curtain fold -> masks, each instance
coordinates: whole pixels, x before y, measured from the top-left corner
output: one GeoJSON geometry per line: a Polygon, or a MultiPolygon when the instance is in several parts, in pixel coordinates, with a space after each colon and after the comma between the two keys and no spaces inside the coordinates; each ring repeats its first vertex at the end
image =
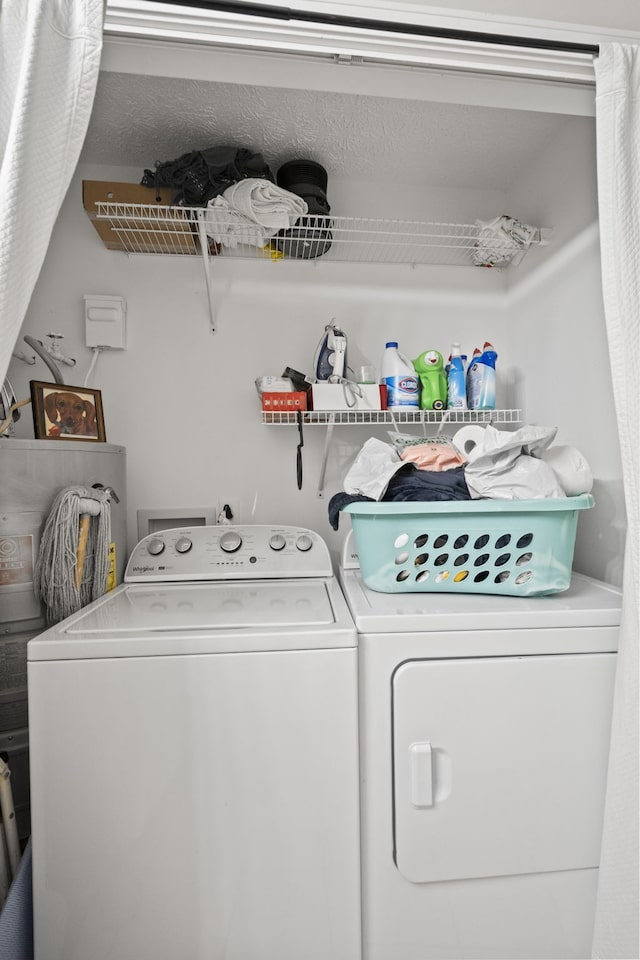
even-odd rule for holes
{"type": "Polygon", "coordinates": [[[4,381],[12,352],[43,262],[57,215],[76,166],[90,117],[97,82],[102,46],[103,0],[2,0],[0,7],[0,247],[0,384],[4,381]]]}
{"type": "Polygon", "coordinates": [[[640,506],[639,483],[640,410],[638,382],[640,358],[640,46],[602,43],[595,65],[598,189],[603,294],[621,452],[628,523],[623,588],[623,611],[619,645],[597,906],[592,957],[609,959],[638,957],[638,717],[639,518],[640,506]]]}

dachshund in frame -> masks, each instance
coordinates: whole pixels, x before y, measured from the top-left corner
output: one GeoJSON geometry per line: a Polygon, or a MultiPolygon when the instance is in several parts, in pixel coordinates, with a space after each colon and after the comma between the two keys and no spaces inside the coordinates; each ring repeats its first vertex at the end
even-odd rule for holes
{"type": "Polygon", "coordinates": [[[58,435],[62,434],[89,437],[97,437],[96,409],[93,403],[75,393],[61,391],[49,393],[44,399],[44,408],[47,416],[53,425],[50,435],[58,435]]]}

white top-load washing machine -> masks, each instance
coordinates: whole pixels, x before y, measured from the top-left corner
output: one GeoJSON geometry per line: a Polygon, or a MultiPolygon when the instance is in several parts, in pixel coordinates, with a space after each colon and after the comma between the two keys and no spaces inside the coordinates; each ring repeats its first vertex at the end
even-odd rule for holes
{"type": "Polygon", "coordinates": [[[621,596],[616,589],[575,573],[567,592],[533,598],[451,593],[377,593],[363,584],[349,534],[339,577],[358,631],[360,680],[363,952],[365,960],[455,960],[481,958],[584,958],[590,956],[600,845],[621,596]]]}
{"type": "Polygon", "coordinates": [[[131,555],[122,586],[31,641],[28,648],[35,947],[37,960],[356,960],[360,955],[359,848],[356,633],[322,539],[312,531],[291,526],[197,527],[164,531],[142,539],[131,555]]]}

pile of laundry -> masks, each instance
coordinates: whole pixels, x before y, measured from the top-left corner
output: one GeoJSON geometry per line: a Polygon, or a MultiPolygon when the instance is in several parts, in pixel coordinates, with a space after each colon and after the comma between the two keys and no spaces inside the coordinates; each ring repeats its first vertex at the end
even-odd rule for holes
{"type": "Polygon", "coordinates": [[[328,506],[329,522],[334,530],[338,529],[340,512],[347,504],[362,501],[433,501],[487,499],[518,500],[568,497],[590,492],[593,485],[592,473],[583,455],[573,446],[561,444],[552,446],[557,432],[557,427],[526,426],[512,432],[501,431],[488,424],[484,429],[482,438],[468,454],[458,448],[453,437],[422,439],[391,432],[389,444],[372,437],[366,441],[344,478],[344,489],[332,497],[328,506]]]}
{"type": "Polygon", "coordinates": [[[204,220],[208,237],[216,243],[232,249],[241,244],[261,248],[281,231],[293,227],[308,211],[308,204],[302,197],[277,185],[273,174],[262,154],[230,146],[222,146],[188,153],[175,160],[157,164],[154,170],[145,170],[141,185],[153,187],[175,187],[178,191],[173,203],[185,206],[201,206],[206,208],[204,220]]]}

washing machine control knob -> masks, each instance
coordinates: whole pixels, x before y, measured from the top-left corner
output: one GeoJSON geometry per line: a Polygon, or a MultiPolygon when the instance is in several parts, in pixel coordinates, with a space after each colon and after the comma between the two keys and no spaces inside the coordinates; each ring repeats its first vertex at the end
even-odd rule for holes
{"type": "Polygon", "coordinates": [[[235,531],[230,531],[223,534],[220,539],[220,548],[227,553],[232,553],[237,551],[242,545],[242,537],[235,531]]]}
{"type": "Polygon", "coordinates": [[[192,541],[187,537],[183,536],[178,539],[175,545],[175,548],[178,553],[183,554],[187,553],[192,547],[192,541]]]}
{"type": "Polygon", "coordinates": [[[269,540],[269,545],[273,551],[280,551],[285,548],[286,544],[286,538],[281,534],[273,534],[269,540]]]}
{"type": "Polygon", "coordinates": [[[153,556],[157,556],[163,552],[165,548],[165,544],[163,540],[158,538],[154,538],[149,541],[147,545],[147,552],[153,556]]]}
{"type": "Polygon", "coordinates": [[[312,548],[313,542],[311,537],[307,534],[303,534],[298,537],[296,541],[296,548],[302,552],[306,552],[312,548]]]}

